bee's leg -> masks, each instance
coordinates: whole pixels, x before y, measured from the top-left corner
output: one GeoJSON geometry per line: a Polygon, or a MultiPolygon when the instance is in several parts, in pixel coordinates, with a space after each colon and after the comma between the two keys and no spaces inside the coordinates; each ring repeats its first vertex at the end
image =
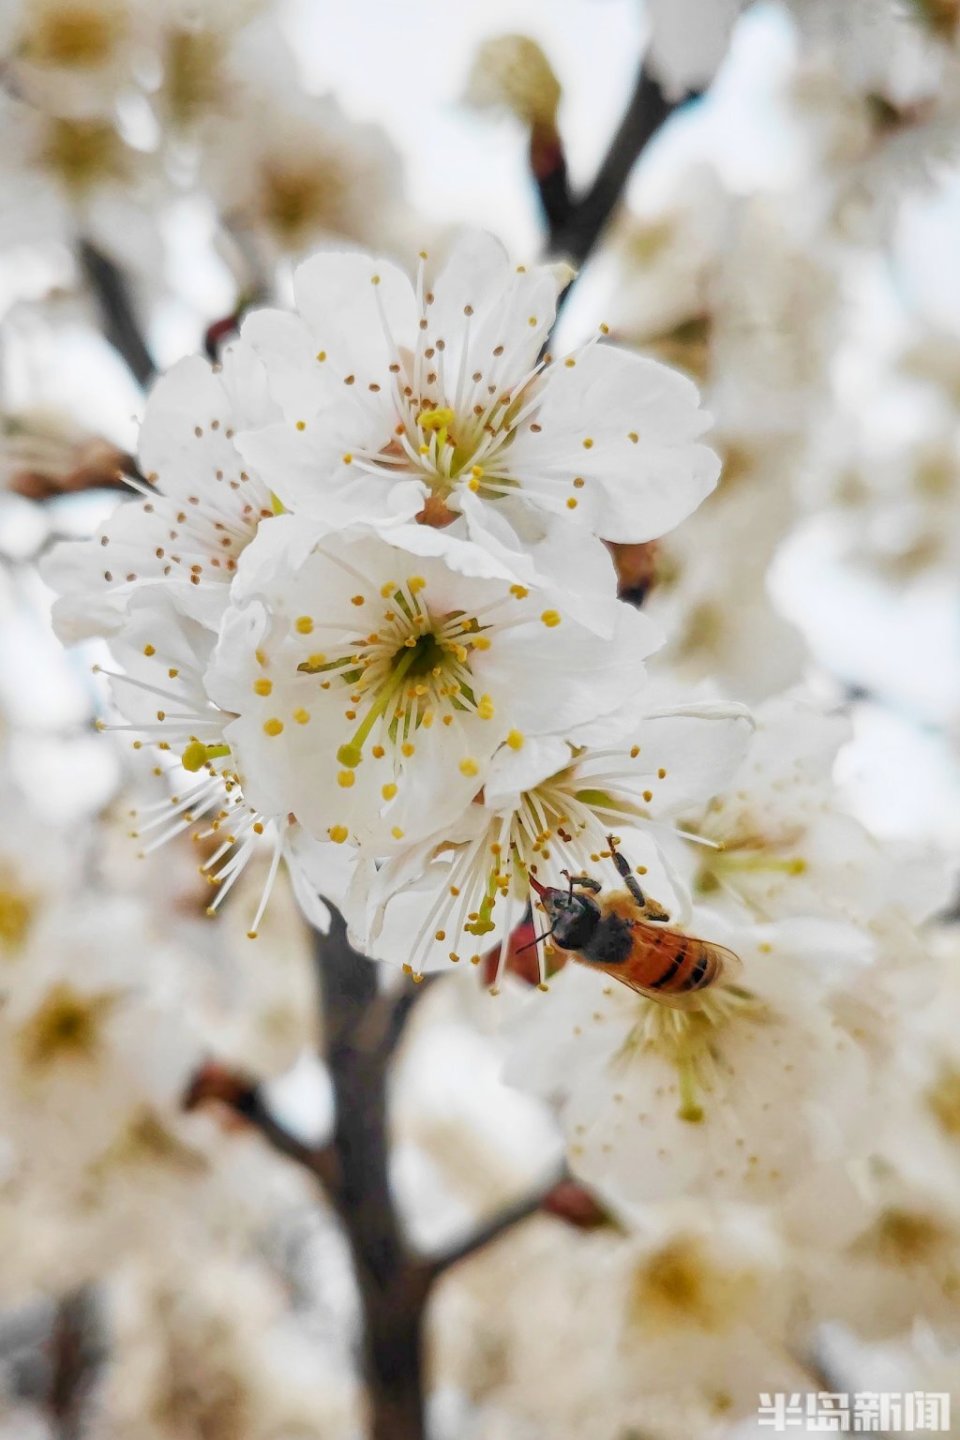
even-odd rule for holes
{"type": "Polygon", "coordinates": [[[644,912],[644,918],[652,922],[665,922],[669,920],[669,913],[654,900],[645,896],[643,891],[627,860],[619,851],[614,837],[610,835],[607,839],[612,859],[630,894],[644,912]]]}
{"type": "Polygon", "coordinates": [[[574,885],[591,891],[598,894],[603,888],[602,883],[587,875],[573,876],[566,870],[562,870],[561,874],[567,879],[572,893],[574,885]]]}

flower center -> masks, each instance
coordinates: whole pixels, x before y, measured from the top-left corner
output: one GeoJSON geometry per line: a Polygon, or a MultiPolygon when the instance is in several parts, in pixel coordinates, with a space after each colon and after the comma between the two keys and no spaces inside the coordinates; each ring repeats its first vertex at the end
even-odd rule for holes
{"type": "MultiPolygon", "coordinates": [[[[338,759],[347,771],[340,784],[352,785],[352,772],[362,761],[369,745],[373,758],[382,759],[389,747],[408,759],[415,751],[415,734],[436,724],[452,725],[458,714],[492,718],[495,709],[489,696],[475,694],[470,658],[473,650],[490,647],[479,618],[459,611],[433,616],[419,598],[426,582],[414,576],[403,586],[385,584],[380,592],[386,602],[376,631],[350,641],[339,656],[314,655],[297,667],[303,673],[322,675],[324,689],[336,682],[350,693],[346,719],[358,722],[350,739],[338,748],[338,759]]],[[[310,623],[307,616],[298,625],[310,623]]]]}
{"type": "Polygon", "coordinates": [[[16,951],[22,946],[29,932],[36,909],[35,897],[15,887],[11,876],[6,886],[0,886],[0,951],[16,951]]]}
{"type": "Polygon", "coordinates": [[[122,179],[126,166],[126,149],[116,130],[109,122],[94,120],[70,120],[57,118],[51,121],[44,146],[42,160],[69,189],[82,190],[107,177],[122,179]]]}
{"type": "Polygon", "coordinates": [[[87,67],[99,65],[107,60],[124,24],[121,14],[108,15],[101,8],[69,6],[46,13],[38,21],[27,45],[27,55],[36,63],[67,67],[87,67]]]}
{"type": "Polygon", "coordinates": [[[345,178],[335,165],[315,157],[311,166],[300,169],[283,166],[274,161],[265,166],[262,173],[260,202],[265,222],[282,241],[296,243],[305,232],[320,225],[325,219],[336,229],[334,222],[341,212],[346,191],[345,178]]]}
{"type": "Polygon", "coordinates": [[[680,1009],[665,1006],[653,1000],[639,999],[640,1012],[616,1059],[620,1065],[628,1066],[637,1055],[652,1051],[659,1053],[674,1067],[677,1078],[677,1117],[689,1124],[700,1124],[706,1119],[706,1102],[717,1097],[723,1082],[714,1058],[715,1031],[736,1020],[762,1024],[765,1013],[763,1005],[749,992],[738,987],[723,986],[707,990],[696,996],[696,1008],[680,1009]]]}
{"type": "Polygon", "coordinates": [[[115,1007],[116,998],[106,995],[87,997],[76,992],[69,984],[61,983],[52,988],[41,1006],[21,1032],[19,1039],[23,1058],[29,1068],[42,1069],[61,1059],[93,1060],[101,1045],[103,1024],[115,1007]]]}

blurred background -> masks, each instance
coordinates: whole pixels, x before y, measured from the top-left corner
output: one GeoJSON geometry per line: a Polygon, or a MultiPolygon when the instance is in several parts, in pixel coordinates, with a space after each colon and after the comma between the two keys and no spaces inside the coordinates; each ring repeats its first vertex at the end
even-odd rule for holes
{"type": "MultiPolygon", "coordinates": [[[[280,1153],[250,1109],[265,1105],[302,1147],[320,1151],[333,1123],[309,931],[282,886],[253,948],[244,937],[264,876],[254,864],[214,922],[189,840],[132,840],[131,813],[161,794],[145,753],[95,727],[105,708],[99,641],[65,650],[54,637],[38,562],[56,539],[91,534],[122,495],[150,379],[185,354],[218,353],[250,303],[288,302],[293,264],[319,247],[370,247],[410,267],[421,247],[440,260],[460,225],[493,229],[517,261],[574,259],[579,271],[562,311],[556,345],[575,345],[605,321],[614,337],[693,375],[714,415],[725,475],[716,494],[671,537],[617,550],[623,596],[646,607],[671,637],[658,662],[668,680],[757,704],[798,686],[852,718],[833,776],[844,804],[877,840],[934,852],[956,874],[960,836],[960,8],[950,1],[474,0],[362,0],[344,7],[304,0],[0,0],[4,141],[0,158],[0,748],[0,1434],[7,1440],[310,1440],[364,1434],[358,1296],[341,1230],[309,1167],[280,1153]],[[556,198],[590,196],[638,94],[639,70],[654,114],[582,255],[570,252],[556,198]]],[[[426,1374],[432,1437],[641,1440],[754,1434],[759,1392],[960,1389],[960,1069],[927,1176],[935,1210],[867,1262],[855,1234],[832,1235],[813,1196],[803,1215],[695,1215],[685,1201],[625,1218],[582,1186],[446,1277],[433,1300],[426,1374]],[[722,1274],[710,1311],[683,1303],[684,1272],[664,1278],[663,1257],[679,1224],[708,1237],[722,1274]],[[632,1319],[639,1275],[659,1276],[661,1308],[632,1319]]],[[[430,986],[399,1049],[390,1082],[391,1180],[412,1243],[435,1253],[544,1182],[564,1152],[554,1107],[499,1078],[511,1039],[479,986],[430,986]]],[[[960,1005],[955,901],[947,903],[928,943],[947,975],[942,1026],[960,1005]]]]}

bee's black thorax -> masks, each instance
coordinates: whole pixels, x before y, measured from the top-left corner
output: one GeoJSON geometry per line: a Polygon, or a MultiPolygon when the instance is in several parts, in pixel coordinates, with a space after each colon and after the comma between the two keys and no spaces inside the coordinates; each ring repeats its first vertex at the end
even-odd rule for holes
{"type": "Polygon", "coordinates": [[[593,934],[587,943],[579,948],[584,958],[598,964],[618,964],[624,962],[631,953],[633,942],[633,927],[630,921],[616,914],[608,914],[599,918],[593,934]]]}

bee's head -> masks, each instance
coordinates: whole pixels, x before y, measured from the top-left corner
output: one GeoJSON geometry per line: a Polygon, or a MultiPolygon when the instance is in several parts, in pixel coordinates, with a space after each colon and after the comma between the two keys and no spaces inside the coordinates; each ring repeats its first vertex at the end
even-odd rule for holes
{"type": "Polygon", "coordinates": [[[581,950],[592,938],[601,917],[600,907],[593,898],[568,890],[541,885],[534,877],[530,876],[530,884],[539,896],[549,923],[549,932],[560,949],[581,950]]]}

